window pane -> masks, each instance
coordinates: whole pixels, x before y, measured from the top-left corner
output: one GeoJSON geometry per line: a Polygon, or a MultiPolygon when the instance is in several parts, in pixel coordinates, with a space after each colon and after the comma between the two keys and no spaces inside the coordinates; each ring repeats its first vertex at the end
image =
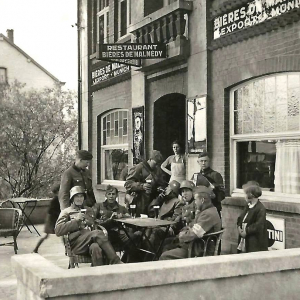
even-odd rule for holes
{"type": "Polygon", "coordinates": [[[108,121],[107,124],[107,137],[110,137],[110,121],[108,121]]]}
{"type": "Polygon", "coordinates": [[[99,18],[99,43],[102,44],[103,44],[105,40],[104,39],[105,26],[104,23],[105,25],[104,20],[104,15],[101,15],[99,18]]]}
{"type": "Polygon", "coordinates": [[[124,181],[126,178],[128,171],[128,149],[108,149],[110,150],[105,150],[105,179],[108,180],[120,180],[124,181]]]}
{"type": "Polygon", "coordinates": [[[126,35],[127,31],[127,0],[125,0],[120,3],[120,35],[121,36],[126,35]]]}
{"type": "Polygon", "coordinates": [[[240,134],[263,133],[272,133],[290,131],[300,131],[300,76],[297,74],[279,75],[257,79],[234,91],[233,107],[234,121],[234,134],[240,134]]]}
{"type": "Polygon", "coordinates": [[[118,135],[118,133],[119,129],[118,131],[119,127],[119,123],[118,120],[115,120],[115,124],[114,135],[115,136],[117,137],[118,135]]]}
{"type": "Polygon", "coordinates": [[[0,68],[0,83],[6,83],[6,69],[2,68],[0,68]]]}
{"type": "Polygon", "coordinates": [[[124,136],[127,135],[127,129],[128,131],[127,126],[127,122],[128,124],[127,119],[123,119],[123,134],[124,136]]]}
{"type": "Polygon", "coordinates": [[[107,12],[106,15],[106,21],[107,19],[106,28],[106,42],[108,42],[109,38],[109,23],[110,25],[109,20],[109,12],[107,12]]]}
{"type": "Polygon", "coordinates": [[[158,10],[163,7],[163,0],[144,0],[144,16],[146,16],[158,10]]]}
{"type": "Polygon", "coordinates": [[[275,166],[276,150],[275,141],[250,141],[246,142],[238,142],[237,145],[237,187],[241,189],[243,184],[250,180],[254,180],[258,182],[262,188],[272,191],[274,191],[274,176],[275,166]]]}

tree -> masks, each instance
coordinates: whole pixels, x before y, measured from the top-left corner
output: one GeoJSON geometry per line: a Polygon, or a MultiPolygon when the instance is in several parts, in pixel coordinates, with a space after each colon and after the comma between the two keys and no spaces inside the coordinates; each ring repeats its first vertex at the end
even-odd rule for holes
{"type": "Polygon", "coordinates": [[[4,188],[10,187],[10,195],[4,196],[21,197],[45,197],[49,193],[50,187],[55,181],[59,181],[61,174],[70,163],[73,158],[77,141],[77,113],[74,108],[77,99],[74,91],[64,91],[59,87],[25,91],[23,84],[16,82],[9,85],[0,86],[0,129],[0,175],[1,181],[7,183],[0,186],[1,193],[5,194],[4,188]]]}

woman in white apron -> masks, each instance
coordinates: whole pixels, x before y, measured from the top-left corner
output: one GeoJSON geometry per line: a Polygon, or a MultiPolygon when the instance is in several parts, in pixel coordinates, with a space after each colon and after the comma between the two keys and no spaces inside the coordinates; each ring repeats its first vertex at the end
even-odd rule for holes
{"type": "Polygon", "coordinates": [[[174,154],[170,156],[162,163],[161,168],[162,170],[171,176],[169,183],[170,182],[174,180],[178,181],[180,183],[184,180],[186,179],[186,159],[185,154],[182,154],[182,147],[181,147],[179,142],[177,140],[172,143],[172,146],[174,154]]]}

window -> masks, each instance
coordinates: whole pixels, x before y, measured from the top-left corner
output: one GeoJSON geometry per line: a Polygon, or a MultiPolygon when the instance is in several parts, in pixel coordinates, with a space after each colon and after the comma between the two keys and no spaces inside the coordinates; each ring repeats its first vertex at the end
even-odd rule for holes
{"type": "Polygon", "coordinates": [[[97,17],[97,27],[98,37],[97,42],[101,44],[108,43],[109,33],[109,0],[98,0],[97,3],[97,12],[98,10],[97,17]]]}
{"type": "Polygon", "coordinates": [[[127,34],[127,29],[131,23],[131,9],[130,4],[131,6],[131,0],[118,0],[118,38],[119,38],[127,34]]]}
{"type": "Polygon", "coordinates": [[[127,175],[128,169],[128,110],[117,110],[104,115],[101,119],[101,164],[101,181],[116,180],[121,181],[125,181],[127,175]]]}
{"type": "Polygon", "coordinates": [[[279,74],[263,77],[253,80],[235,88],[230,92],[231,104],[231,152],[233,176],[231,184],[233,188],[242,188],[242,185],[249,180],[257,180],[264,191],[281,193],[292,194],[300,194],[300,116],[299,112],[300,104],[300,73],[281,73],[279,74]]]}
{"type": "Polygon", "coordinates": [[[164,6],[164,0],[154,0],[156,1],[150,0],[144,0],[144,16],[146,16],[160,9],[164,6]]]}
{"type": "Polygon", "coordinates": [[[6,68],[4,68],[0,67],[0,84],[4,84],[7,83],[6,68]]]}

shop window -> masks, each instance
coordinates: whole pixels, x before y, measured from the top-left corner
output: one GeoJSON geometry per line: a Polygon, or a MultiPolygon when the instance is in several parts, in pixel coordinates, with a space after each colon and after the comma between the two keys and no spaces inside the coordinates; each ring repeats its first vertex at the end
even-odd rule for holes
{"type": "Polygon", "coordinates": [[[144,0],[144,16],[146,16],[160,9],[164,6],[164,0],[154,0],[156,1],[150,0],[144,0]]]}
{"type": "Polygon", "coordinates": [[[282,73],[256,79],[239,86],[231,91],[231,114],[232,118],[231,123],[231,155],[233,163],[232,167],[233,173],[232,188],[242,188],[242,185],[249,180],[257,180],[264,191],[292,194],[300,194],[300,116],[299,112],[300,104],[300,73],[282,73]]]}
{"type": "Polygon", "coordinates": [[[128,169],[128,110],[116,110],[104,115],[101,119],[101,165],[101,181],[125,181],[127,175],[128,169]]]}
{"type": "Polygon", "coordinates": [[[6,68],[4,68],[0,67],[0,84],[4,84],[8,82],[7,81],[6,68]]]}
{"type": "Polygon", "coordinates": [[[127,30],[129,26],[131,23],[131,0],[118,0],[118,38],[119,38],[127,34],[128,33],[127,30]]]}
{"type": "Polygon", "coordinates": [[[108,43],[109,33],[109,0],[98,0],[97,3],[97,34],[97,42],[101,44],[108,43]]]}

